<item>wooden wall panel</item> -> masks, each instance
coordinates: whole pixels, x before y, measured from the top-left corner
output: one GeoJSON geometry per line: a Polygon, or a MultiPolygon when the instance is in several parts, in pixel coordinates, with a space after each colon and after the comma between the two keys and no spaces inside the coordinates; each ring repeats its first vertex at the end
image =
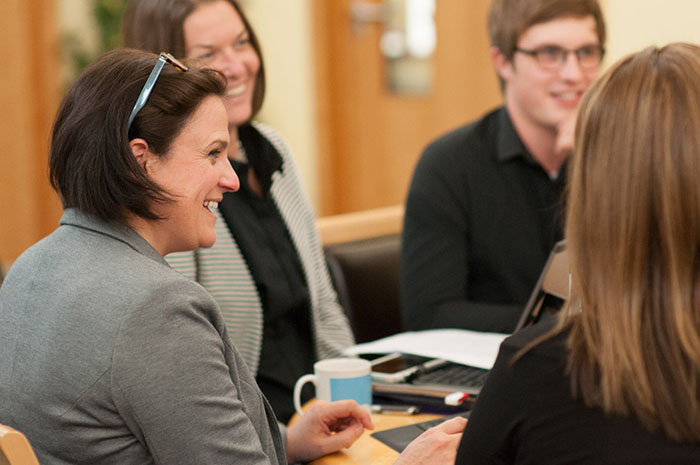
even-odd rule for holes
{"type": "MultiPolygon", "coordinates": [[[[432,90],[425,95],[414,96],[392,93],[385,84],[386,62],[378,48],[383,26],[375,22],[358,29],[353,27],[349,11],[355,0],[313,0],[316,78],[321,200],[321,214],[329,215],[403,204],[416,161],[426,144],[443,133],[476,118],[501,102],[496,75],[490,60],[486,23],[487,11],[490,0],[436,1],[437,48],[433,60],[434,79],[432,90]]],[[[382,4],[381,0],[373,0],[369,3],[382,4]]]]}
{"type": "Polygon", "coordinates": [[[7,266],[30,245],[49,233],[56,227],[61,211],[60,204],[48,181],[47,170],[48,137],[50,128],[60,97],[58,28],[53,0],[3,0],[0,4],[0,40],[5,46],[4,60],[0,74],[0,142],[0,264],[7,266]]]}

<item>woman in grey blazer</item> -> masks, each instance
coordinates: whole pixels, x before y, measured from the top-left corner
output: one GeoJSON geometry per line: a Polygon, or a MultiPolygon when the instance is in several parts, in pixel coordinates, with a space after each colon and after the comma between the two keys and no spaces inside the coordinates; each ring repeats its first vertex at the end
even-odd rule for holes
{"type": "Polygon", "coordinates": [[[228,133],[226,111],[221,100],[225,82],[217,71],[186,67],[167,54],[155,55],[128,49],[107,53],[84,72],[65,97],[54,124],[50,157],[50,177],[66,210],[56,231],[26,251],[13,265],[0,291],[0,421],[26,433],[41,463],[162,464],[222,463],[275,464],[311,459],[351,444],[371,422],[368,413],[352,401],[319,404],[285,433],[279,430],[274,414],[230,339],[216,302],[201,286],[172,270],[163,258],[166,253],[211,246],[215,240],[216,205],[224,192],[238,189],[238,179],[227,159],[228,133]]]}
{"type": "MultiPolygon", "coordinates": [[[[229,140],[227,117],[221,98],[225,82],[217,71],[186,67],[168,54],[155,55],[133,50],[119,50],[106,54],[83,73],[65,97],[54,124],[50,157],[51,182],[61,196],[65,212],[56,231],[30,248],[15,262],[0,290],[0,421],[26,433],[42,464],[90,463],[109,464],[283,464],[288,461],[307,461],[348,446],[372,423],[367,412],[353,401],[317,402],[292,426],[281,432],[272,410],[230,339],[219,308],[204,288],[171,269],[162,257],[170,252],[211,246],[214,242],[216,216],[212,211],[224,192],[237,189],[239,182],[226,157],[229,140]]],[[[399,457],[402,464],[453,461],[464,420],[448,422],[422,436],[399,457]]]]}

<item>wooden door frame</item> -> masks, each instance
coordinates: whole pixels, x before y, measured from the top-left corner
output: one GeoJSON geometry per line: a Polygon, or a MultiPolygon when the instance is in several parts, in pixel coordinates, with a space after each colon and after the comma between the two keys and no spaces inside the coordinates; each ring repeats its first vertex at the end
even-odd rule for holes
{"type": "MultiPolygon", "coordinates": [[[[396,178],[391,178],[396,162],[396,153],[392,153],[385,139],[377,140],[377,149],[389,155],[385,160],[378,153],[367,155],[367,139],[358,139],[355,152],[352,137],[363,137],[367,126],[357,120],[358,110],[352,107],[365,92],[373,98],[377,97],[377,85],[384,85],[372,61],[363,66],[362,62],[370,42],[378,44],[382,28],[369,25],[365,36],[348,36],[350,27],[349,0],[311,0],[312,27],[317,126],[319,209],[321,215],[344,213],[360,208],[375,208],[403,202],[392,179],[404,184],[407,165],[400,165],[396,178]],[[386,203],[368,201],[365,194],[377,195],[377,199],[385,199],[386,203]],[[363,186],[363,181],[372,177],[372,168],[379,174],[363,186]],[[358,95],[343,95],[343,92],[353,92],[358,95]],[[356,72],[351,66],[361,67],[356,72]]],[[[404,131],[407,121],[425,126],[425,137],[417,133],[406,134],[412,145],[409,152],[403,151],[411,167],[426,144],[435,137],[478,117],[488,110],[500,104],[501,95],[491,61],[486,23],[489,0],[469,0],[469,4],[443,4],[451,8],[438,8],[435,15],[438,23],[438,46],[434,56],[435,63],[434,86],[430,99],[385,95],[376,110],[368,109],[368,117],[395,118],[389,125],[383,118],[377,127],[404,131]],[[417,118],[402,118],[410,112],[416,112],[417,118]]],[[[402,137],[395,130],[390,137],[402,137]]],[[[383,0],[370,0],[377,4],[383,0]]],[[[370,55],[372,60],[378,56],[370,55]]]]}
{"type": "Polygon", "coordinates": [[[318,214],[322,216],[334,213],[333,208],[335,204],[333,183],[337,175],[331,154],[334,150],[333,136],[335,125],[333,121],[334,115],[332,108],[332,87],[329,83],[333,82],[332,68],[327,58],[333,48],[333,36],[330,32],[332,23],[332,12],[327,0],[311,0],[313,49],[314,72],[316,100],[315,112],[316,116],[318,157],[317,163],[318,169],[318,214]]]}
{"type": "Polygon", "coordinates": [[[60,99],[61,89],[59,73],[60,65],[59,51],[60,47],[55,0],[3,0],[0,10],[0,37],[7,46],[3,74],[3,88],[0,92],[3,108],[0,125],[0,135],[3,145],[0,155],[0,259],[0,265],[7,266],[29,246],[53,230],[61,213],[60,203],[49,182],[47,166],[50,128],[60,99]]]}

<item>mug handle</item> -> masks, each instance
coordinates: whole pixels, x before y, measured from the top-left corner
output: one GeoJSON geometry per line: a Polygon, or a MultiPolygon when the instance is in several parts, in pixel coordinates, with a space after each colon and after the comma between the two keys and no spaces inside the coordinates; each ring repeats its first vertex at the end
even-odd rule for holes
{"type": "Polygon", "coordinates": [[[295,384],[294,388],[293,395],[294,406],[297,413],[301,416],[303,415],[303,411],[301,407],[300,401],[301,391],[302,387],[308,382],[312,382],[316,387],[316,376],[313,374],[306,374],[299,378],[295,384]]]}

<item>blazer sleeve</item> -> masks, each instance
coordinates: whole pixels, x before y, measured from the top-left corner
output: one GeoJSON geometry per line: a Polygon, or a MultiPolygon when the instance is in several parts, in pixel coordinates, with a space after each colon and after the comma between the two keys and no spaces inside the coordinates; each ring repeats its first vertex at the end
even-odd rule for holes
{"type": "Polygon", "coordinates": [[[285,450],[275,453],[264,401],[253,379],[235,350],[227,342],[226,333],[215,303],[197,284],[181,280],[161,288],[131,310],[121,327],[114,351],[111,376],[116,407],[132,431],[149,448],[157,464],[226,463],[264,464],[277,463],[285,450]]]}

